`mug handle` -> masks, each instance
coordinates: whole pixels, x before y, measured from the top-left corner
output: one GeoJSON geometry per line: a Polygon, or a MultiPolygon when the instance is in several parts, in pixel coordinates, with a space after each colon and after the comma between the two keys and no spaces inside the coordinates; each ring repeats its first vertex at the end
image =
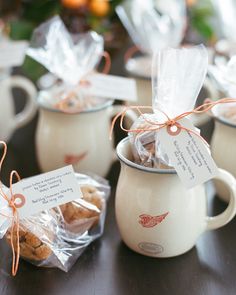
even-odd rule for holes
{"type": "Polygon", "coordinates": [[[37,91],[33,83],[29,80],[23,77],[19,76],[12,76],[10,77],[9,86],[11,87],[15,87],[23,89],[27,94],[27,101],[25,106],[23,110],[15,116],[14,125],[15,129],[17,129],[24,126],[25,125],[32,119],[35,114],[37,109],[35,100],[36,98],[37,91]]]}
{"type": "Polygon", "coordinates": [[[215,178],[225,183],[229,190],[230,196],[230,200],[228,205],[224,212],[216,216],[212,217],[207,216],[207,226],[206,230],[211,230],[219,228],[225,225],[232,220],[236,213],[236,181],[234,177],[228,172],[222,169],[219,169],[219,173],[215,178]]]}
{"type": "MultiPolygon", "coordinates": [[[[203,88],[205,88],[207,92],[207,97],[214,101],[217,99],[221,98],[220,97],[219,91],[214,87],[209,77],[206,77],[203,86],[203,88]]],[[[192,115],[192,120],[195,126],[200,127],[208,122],[211,118],[208,114],[202,113],[204,114],[192,115]]]]}
{"type": "MultiPolygon", "coordinates": [[[[123,111],[125,106],[123,105],[112,105],[110,109],[110,118],[112,118],[118,114],[119,113],[123,111]]],[[[126,117],[133,123],[136,119],[137,121],[138,115],[132,109],[130,109],[126,111],[126,117]]],[[[113,155],[112,160],[114,163],[117,159],[116,150],[114,145],[113,148],[113,155]]]]}

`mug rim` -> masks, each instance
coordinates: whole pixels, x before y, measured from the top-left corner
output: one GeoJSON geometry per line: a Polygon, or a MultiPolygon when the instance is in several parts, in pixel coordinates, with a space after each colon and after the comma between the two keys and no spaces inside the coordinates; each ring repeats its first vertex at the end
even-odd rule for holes
{"type": "MultiPolygon", "coordinates": [[[[40,102],[38,98],[39,96],[38,94],[37,101],[38,105],[43,109],[49,111],[49,112],[60,113],[68,115],[72,115],[83,114],[97,112],[107,108],[113,105],[114,101],[113,99],[109,99],[103,103],[91,108],[76,112],[72,113],[68,112],[63,112],[62,110],[56,109],[52,107],[48,106],[46,106],[41,102],[40,102]]],[[[40,92],[39,93],[40,95],[40,92]]]]}
{"type": "Polygon", "coordinates": [[[236,124],[234,124],[228,121],[216,116],[214,116],[214,119],[219,122],[230,127],[235,128],[236,128],[236,124]]]}
{"type": "Polygon", "coordinates": [[[217,115],[217,109],[220,109],[221,106],[220,105],[216,105],[215,108],[215,112],[214,109],[212,109],[213,117],[215,120],[227,126],[234,128],[236,128],[236,123],[233,123],[229,120],[228,120],[223,117],[219,115],[219,112],[217,115]]]}
{"type": "Polygon", "coordinates": [[[129,141],[129,137],[125,137],[125,138],[121,140],[118,144],[116,148],[116,153],[119,160],[128,166],[135,169],[149,173],[160,174],[177,174],[176,170],[174,169],[162,169],[146,167],[133,162],[122,155],[122,154],[120,151],[121,147],[128,141],[129,141]]]}
{"type": "Polygon", "coordinates": [[[128,68],[128,64],[131,60],[135,60],[147,57],[147,58],[150,57],[146,54],[142,54],[142,55],[134,57],[129,58],[126,62],[124,66],[125,68],[126,73],[130,76],[137,79],[142,79],[147,81],[151,81],[151,76],[152,76],[150,72],[150,76],[148,75],[137,73],[133,72],[135,71],[130,71],[128,68]]]}

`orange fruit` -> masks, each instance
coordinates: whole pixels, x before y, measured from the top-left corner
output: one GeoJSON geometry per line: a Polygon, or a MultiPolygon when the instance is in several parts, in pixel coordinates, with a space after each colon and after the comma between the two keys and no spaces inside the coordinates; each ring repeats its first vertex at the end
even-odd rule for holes
{"type": "Polygon", "coordinates": [[[186,3],[188,7],[190,7],[194,6],[197,2],[197,0],[186,0],[186,3]]]}
{"type": "Polygon", "coordinates": [[[109,0],[91,0],[89,6],[91,12],[95,15],[99,17],[103,17],[105,16],[109,13],[110,7],[109,0]]]}
{"type": "Polygon", "coordinates": [[[76,9],[82,7],[80,6],[84,6],[87,5],[88,1],[89,0],[61,0],[63,6],[70,9],[76,9]]]}

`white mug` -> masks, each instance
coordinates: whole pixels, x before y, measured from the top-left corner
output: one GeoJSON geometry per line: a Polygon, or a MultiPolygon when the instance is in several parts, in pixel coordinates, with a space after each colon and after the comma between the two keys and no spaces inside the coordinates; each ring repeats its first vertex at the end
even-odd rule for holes
{"type": "MultiPolygon", "coordinates": [[[[211,142],[212,155],[217,165],[225,169],[231,173],[236,177],[236,159],[235,155],[236,147],[236,124],[230,122],[222,117],[222,113],[224,112],[226,108],[230,107],[230,104],[215,105],[215,107],[211,110],[214,116],[215,122],[215,126],[211,142]]],[[[215,181],[215,185],[217,190],[218,196],[223,200],[227,202],[229,198],[228,195],[228,191],[222,182],[215,181]]]]}
{"type": "Polygon", "coordinates": [[[35,87],[31,81],[23,77],[19,76],[10,76],[10,73],[6,71],[1,71],[0,74],[0,140],[8,141],[15,130],[25,125],[32,119],[35,114],[37,109],[35,100],[37,92],[35,87]],[[22,112],[15,114],[14,107],[14,103],[12,93],[12,89],[14,87],[23,89],[27,95],[27,101],[25,106],[22,112]]]}
{"type": "Polygon", "coordinates": [[[128,138],[124,138],[117,146],[117,154],[121,164],[121,170],[117,187],[115,207],[116,211],[116,217],[120,233],[123,240],[129,248],[141,254],[154,257],[170,257],[179,255],[184,253],[191,249],[195,244],[199,236],[206,231],[221,227],[228,223],[235,215],[236,211],[236,181],[233,176],[220,168],[217,178],[224,182],[227,186],[229,190],[230,201],[226,210],[222,213],[214,217],[207,216],[206,199],[206,194],[204,185],[200,185],[188,190],[185,188],[174,170],[167,170],[153,169],[141,166],[132,162],[131,147],[128,138]]]}
{"type": "MultiPolygon", "coordinates": [[[[104,177],[107,174],[112,163],[116,158],[113,141],[109,140],[109,134],[112,117],[125,108],[120,105],[112,105],[114,101],[111,100],[91,109],[80,112],[76,114],[69,114],[55,109],[51,109],[40,104],[39,119],[36,134],[36,144],[37,156],[40,167],[43,172],[54,170],[67,164],[72,164],[76,172],[91,172],[104,177]]],[[[132,121],[136,119],[136,114],[130,111],[128,115],[132,121]]]]}

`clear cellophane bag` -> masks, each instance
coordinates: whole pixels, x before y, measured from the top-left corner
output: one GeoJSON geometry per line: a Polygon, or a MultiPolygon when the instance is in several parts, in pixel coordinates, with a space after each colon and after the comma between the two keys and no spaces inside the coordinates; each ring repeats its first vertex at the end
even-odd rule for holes
{"type": "Polygon", "coordinates": [[[40,92],[39,98],[39,102],[45,106],[51,108],[55,108],[70,112],[78,112],[88,109],[105,102],[105,98],[95,97],[90,94],[88,82],[85,77],[95,71],[103,56],[104,52],[104,41],[102,37],[93,31],[77,35],[71,35],[60,18],[56,16],[35,29],[31,39],[30,46],[27,51],[28,55],[48,69],[50,73],[57,77],[51,87],[40,92]]]}
{"type": "MultiPolygon", "coordinates": [[[[83,252],[92,242],[103,234],[106,211],[106,205],[110,192],[110,186],[106,180],[97,176],[90,176],[76,173],[77,180],[82,192],[82,197],[70,202],[49,210],[44,211],[26,218],[20,220],[19,227],[20,257],[25,260],[39,267],[58,268],[67,272],[73,265],[83,252]]],[[[7,242],[10,246],[10,236],[12,232],[11,223],[7,217],[0,227],[0,237],[5,236],[7,242]]],[[[7,204],[1,204],[1,213],[11,214],[11,210],[6,208],[7,204]]],[[[16,231],[13,231],[13,240],[14,248],[16,248],[16,231]]],[[[4,187],[5,193],[9,189],[4,187]]]]}
{"type": "Polygon", "coordinates": [[[135,162],[146,167],[164,169],[172,166],[165,151],[165,147],[160,144],[158,138],[158,124],[166,122],[168,118],[172,119],[185,112],[190,111],[194,108],[198,95],[201,89],[206,75],[208,63],[208,55],[207,51],[203,45],[193,47],[177,49],[169,48],[157,51],[153,57],[152,66],[152,87],[153,91],[152,104],[153,113],[147,114],[142,114],[134,123],[129,134],[132,149],[135,162]],[[134,132],[131,130],[137,130],[134,132]]]}

